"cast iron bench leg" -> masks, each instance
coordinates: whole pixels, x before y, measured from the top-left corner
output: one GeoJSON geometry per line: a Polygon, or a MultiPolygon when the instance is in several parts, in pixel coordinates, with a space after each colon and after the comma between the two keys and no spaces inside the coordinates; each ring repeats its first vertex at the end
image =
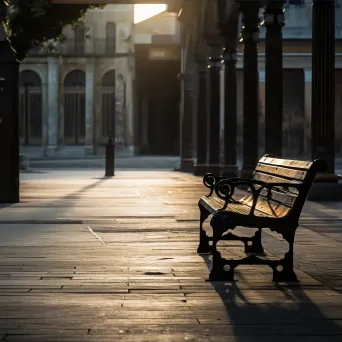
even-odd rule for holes
{"type": "Polygon", "coordinates": [[[197,251],[198,254],[209,254],[211,251],[211,247],[209,243],[210,239],[203,228],[203,224],[206,219],[208,218],[209,214],[209,212],[199,205],[200,213],[200,240],[199,245],[197,251]]]}
{"type": "Polygon", "coordinates": [[[261,238],[261,233],[262,231],[260,227],[253,237],[245,241],[244,240],[245,246],[245,253],[248,254],[255,254],[264,255],[264,249],[262,245],[261,238]]]}
{"type": "Polygon", "coordinates": [[[294,243],[295,229],[294,231],[288,234],[288,236],[284,236],[284,237],[287,241],[289,244],[289,251],[285,254],[283,259],[279,261],[279,263],[274,264],[273,269],[273,281],[276,282],[298,282],[297,276],[296,275],[294,271],[293,263],[293,259],[294,243]]]}

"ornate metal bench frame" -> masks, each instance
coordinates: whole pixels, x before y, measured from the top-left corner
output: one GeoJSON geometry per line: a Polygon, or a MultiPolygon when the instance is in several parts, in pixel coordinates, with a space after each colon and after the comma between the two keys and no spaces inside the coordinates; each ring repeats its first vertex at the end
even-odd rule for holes
{"type": "MultiPolygon", "coordinates": [[[[315,160],[307,171],[307,175],[301,184],[276,182],[267,183],[256,179],[228,178],[211,174],[204,175],[203,184],[211,190],[206,198],[213,197],[215,192],[216,197],[224,202],[223,207],[219,210],[212,208],[200,198],[198,204],[200,211],[200,240],[197,252],[201,254],[212,253],[213,257],[212,269],[209,276],[209,280],[218,280],[233,281],[236,267],[240,265],[266,265],[273,269],[273,282],[294,282],[298,281],[293,268],[293,259],[294,239],[301,212],[309,191],[317,173],[326,171],[327,163],[323,160],[315,160]],[[296,205],[283,217],[255,217],[254,212],[261,192],[266,189],[267,193],[266,197],[270,198],[274,187],[287,189],[292,188],[298,190],[296,205]],[[267,228],[282,235],[289,245],[289,249],[281,260],[271,260],[256,256],[265,254],[261,241],[261,232],[263,228],[267,228]],[[248,187],[253,197],[253,201],[249,215],[233,214],[226,207],[233,202],[237,202],[233,197],[236,188],[242,185],[248,187]],[[234,259],[229,260],[222,258],[221,254],[217,249],[217,243],[221,240],[236,240],[244,242],[246,257],[238,260],[234,259]],[[238,226],[243,226],[258,229],[253,237],[242,237],[227,231],[232,230],[238,226]],[[203,228],[203,222],[212,214],[213,216],[210,222],[213,232],[213,237],[209,237],[203,228]]],[[[264,158],[269,156],[265,154],[264,158]]]]}

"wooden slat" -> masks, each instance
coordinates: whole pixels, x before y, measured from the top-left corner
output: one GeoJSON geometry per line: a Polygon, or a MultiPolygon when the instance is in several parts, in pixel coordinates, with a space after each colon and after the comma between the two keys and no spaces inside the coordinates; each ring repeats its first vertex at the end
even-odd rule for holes
{"type": "MultiPolygon", "coordinates": [[[[271,200],[265,200],[265,198],[259,198],[257,203],[256,205],[256,209],[260,212],[264,213],[268,216],[279,217],[283,217],[287,214],[288,214],[291,209],[291,207],[286,206],[282,204],[275,202],[271,200]]],[[[244,198],[243,203],[248,206],[251,207],[253,203],[253,199],[252,196],[249,196],[244,198]]]]}
{"type": "Polygon", "coordinates": [[[293,207],[298,195],[295,193],[285,192],[275,191],[271,191],[271,195],[268,199],[268,191],[267,189],[263,189],[261,192],[260,196],[266,199],[267,200],[269,199],[274,201],[280,203],[284,204],[290,207],[293,207]]]}
{"type": "Polygon", "coordinates": [[[309,170],[313,163],[312,162],[295,160],[281,159],[274,158],[268,157],[262,157],[259,161],[259,162],[267,164],[283,166],[284,167],[296,168],[297,169],[309,170]]]}
{"type": "Polygon", "coordinates": [[[266,183],[285,183],[290,185],[291,184],[300,184],[303,182],[296,180],[292,179],[287,179],[283,178],[273,175],[267,174],[260,172],[255,172],[253,176],[254,179],[259,180],[266,183]]]}
{"type": "Polygon", "coordinates": [[[289,178],[294,179],[301,181],[303,181],[307,175],[307,171],[303,170],[297,170],[281,167],[276,165],[272,165],[260,163],[258,163],[256,168],[255,171],[271,174],[281,177],[289,178]]]}

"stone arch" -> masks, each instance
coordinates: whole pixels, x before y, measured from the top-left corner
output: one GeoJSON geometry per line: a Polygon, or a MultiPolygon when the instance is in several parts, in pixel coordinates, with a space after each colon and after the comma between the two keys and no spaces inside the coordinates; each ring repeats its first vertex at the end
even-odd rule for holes
{"type": "Polygon", "coordinates": [[[40,75],[35,71],[28,69],[24,70],[22,70],[19,75],[19,86],[29,85],[30,86],[39,86],[39,88],[42,84],[42,81],[40,75]]]}
{"type": "Polygon", "coordinates": [[[39,74],[35,71],[30,69],[20,71],[19,76],[19,135],[21,144],[28,145],[42,145],[43,127],[42,98],[42,80],[39,74]]]}
{"type": "Polygon", "coordinates": [[[115,82],[116,74],[115,69],[111,69],[107,71],[102,75],[101,82],[101,86],[106,87],[115,87],[115,82]]]}
{"type": "Polygon", "coordinates": [[[74,69],[65,76],[63,84],[64,86],[64,143],[67,145],[82,145],[85,141],[85,91],[86,79],[85,72],[78,69],[74,69]]]}
{"type": "Polygon", "coordinates": [[[77,69],[74,69],[67,74],[64,79],[64,87],[85,87],[85,72],[81,70],[77,69]]]}

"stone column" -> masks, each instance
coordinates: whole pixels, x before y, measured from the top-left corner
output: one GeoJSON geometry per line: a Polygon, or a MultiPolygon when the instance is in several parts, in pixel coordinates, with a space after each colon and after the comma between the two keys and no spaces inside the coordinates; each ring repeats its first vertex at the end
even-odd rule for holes
{"type": "Polygon", "coordinates": [[[19,65],[14,51],[11,47],[2,25],[2,19],[6,12],[0,3],[0,102],[1,106],[0,115],[0,203],[18,203],[20,199],[19,166],[19,139],[18,114],[19,110],[18,106],[19,100],[18,95],[19,65]]]}
{"type": "Polygon", "coordinates": [[[221,169],[221,174],[230,177],[235,177],[237,174],[237,83],[236,70],[237,54],[235,50],[225,48],[223,54],[224,86],[224,112],[223,135],[223,151],[224,151],[221,169]]]}
{"type": "MultiPolygon", "coordinates": [[[[47,152],[48,144],[48,118],[49,114],[48,101],[48,84],[46,79],[44,79],[44,81],[42,85],[42,143],[43,153],[46,157],[48,150],[47,152]]],[[[47,74],[46,72],[46,76],[47,78],[47,74]]]]}
{"type": "Polygon", "coordinates": [[[181,157],[180,170],[186,172],[193,172],[193,162],[192,139],[192,103],[192,96],[193,91],[191,81],[191,74],[180,74],[181,82],[181,94],[182,98],[181,103],[181,108],[180,131],[180,153],[181,157]]]}
{"type": "Polygon", "coordinates": [[[260,155],[262,155],[269,152],[265,150],[266,135],[265,134],[265,70],[259,70],[259,151],[260,155]]]}
{"type": "Polygon", "coordinates": [[[243,177],[250,177],[255,167],[258,160],[258,111],[259,107],[258,92],[258,51],[257,49],[259,33],[259,3],[256,1],[251,2],[251,1],[240,0],[240,9],[243,15],[243,27],[242,36],[244,45],[243,76],[243,156],[241,175],[243,177]]]}
{"type": "Polygon", "coordinates": [[[338,184],[338,178],[335,174],[335,68],[335,2],[332,0],[314,0],[312,7],[312,108],[311,131],[311,143],[312,159],[323,158],[328,164],[328,171],[319,175],[312,187],[308,197],[311,200],[325,201],[334,200],[342,200],[342,184],[338,184]]]}
{"type": "Polygon", "coordinates": [[[58,149],[58,133],[59,101],[59,63],[58,58],[54,57],[48,57],[48,118],[47,122],[48,130],[48,134],[47,155],[52,155],[57,153],[58,149]]]}
{"type": "Polygon", "coordinates": [[[196,118],[196,138],[195,142],[196,150],[196,156],[194,166],[194,174],[197,175],[202,176],[206,173],[207,167],[206,161],[207,157],[207,105],[206,101],[207,75],[207,65],[205,61],[197,62],[197,90],[196,99],[197,103],[196,118]]]}
{"type": "Polygon", "coordinates": [[[310,157],[311,153],[311,114],[312,92],[312,71],[310,70],[304,70],[304,152],[307,157],[310,157]]]}
{"type": "Polygon", "coordinates": [[[207,90],[207,145],[207,172],[210,173],[220,174],[221,169],[220,152],[220,81],[221,59],[221,55],[222,47],[218,45],[212,45],[210,48],[210,54],[208,67],[207,90]]]}
{"type": "Polygon", "coordinates": [[[335,144],[334,123],[335,101],[335,5],[333,0],[314,0],[312,7],[312,103],[312,118],[311,122],[312,130],[312,159],[321,158],[326,160],[329,166],[328,173],[334,174],[335,170],[335,144]]]}
{"type": "Polygon", "coordinates": [[[85,102],[85,154],[88,155],[94,154],[94,108],[95,86],[95,66],[94,59],[90,58],[91,59],[87,59],[86,66],[86,79],[85,102]]]}
{"type": "Polygon", "coordinates": [[[276,157],[282,158],[282,138],[283,108],[283,69],[282,28],[284,24],[283,4],[283,0],[270,0],[267,5],[264,14],[264,20],[266,28],[265,53],[265,126],[265,150],[270,154],[276,157]]]}

